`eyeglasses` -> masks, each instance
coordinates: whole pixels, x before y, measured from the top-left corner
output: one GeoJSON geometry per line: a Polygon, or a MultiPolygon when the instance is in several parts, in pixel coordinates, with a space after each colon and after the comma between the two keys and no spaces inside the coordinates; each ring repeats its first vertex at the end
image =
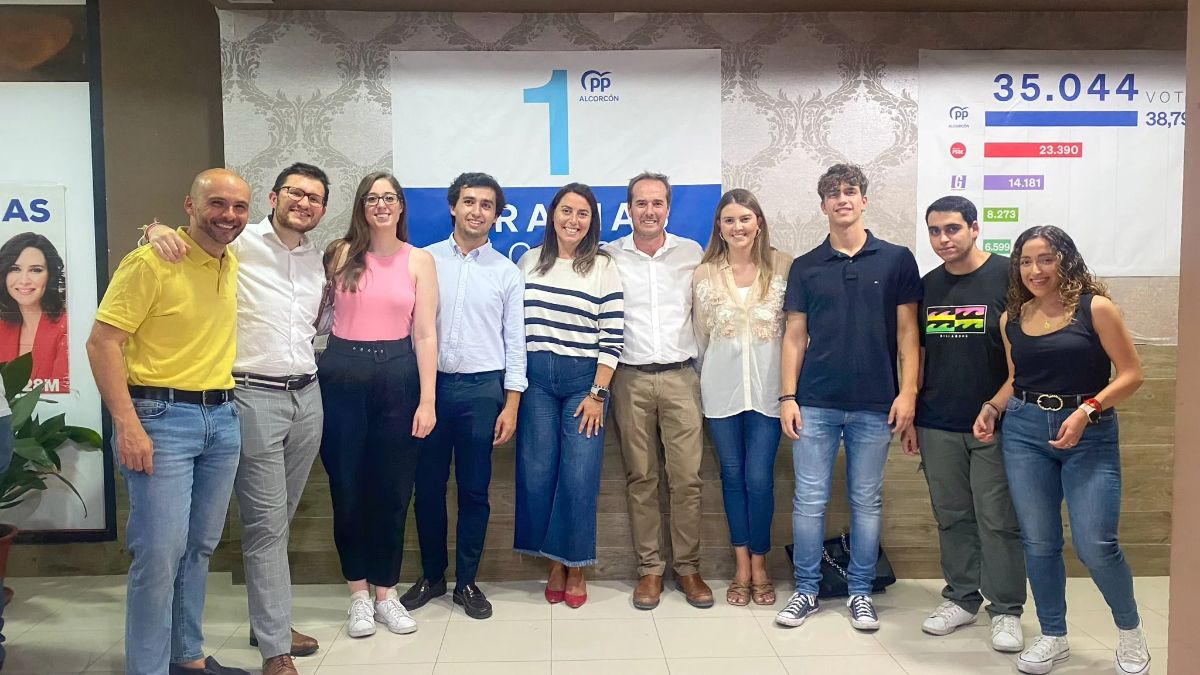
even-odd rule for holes
{"type": "Polygon", "coordinates": [[[319,207],[324,206],[326,200],[325,196],[318,194],[306,192],[298,188],[291,186],[282,186],[278,192],[285,193],[294,200],[299,202],[307,197],[311,205],[319,207]]]}
{"type": "Polygon", "coordinates": [[[396,204],[400,201],[398,195],[394,193],[386,193],[382,195],[369,194],[362,197],[362,203],[369,207],[375,206],[381,201],[386,205],[391,206],[396,204]]]}

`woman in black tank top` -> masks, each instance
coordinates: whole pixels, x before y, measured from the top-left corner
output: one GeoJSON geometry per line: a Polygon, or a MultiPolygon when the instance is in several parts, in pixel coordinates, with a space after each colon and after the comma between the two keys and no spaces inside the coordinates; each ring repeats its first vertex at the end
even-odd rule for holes
{"type": "Polygon", "coordinates": [[[1117,673],[1142,674],[1149,672],[1150,658],[1133,593],[1132,576],[1117,539],[1121,473],[1115,406],[1133,394],[1143,382],[1142,368],[1131,337],[1104,285],[1090,272],[1069,235],[1055,226],[1038,226],[1025,231],[1016,240],[1011,266],[1007,311],[1001,319],[1011,376],[992,399],[984,403],[973,428],[977,439],[991,441],[1003,409],[1002,439],[1005,467],[1020,526],[1028,577],[1034,594],[1042,633],[1020,656],[1017,669],[1026,673],[1047,673],[1068,655],[1061,505],[1066,498],[1074,547],[1109,605],[1118,629],[1117,673]]]}

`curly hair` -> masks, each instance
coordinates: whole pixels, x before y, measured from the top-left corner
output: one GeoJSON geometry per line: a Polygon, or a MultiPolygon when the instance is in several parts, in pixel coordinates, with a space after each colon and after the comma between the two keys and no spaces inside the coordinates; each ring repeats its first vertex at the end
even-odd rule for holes
{"type": "Polygon", "coordinates": [[[1019,320],[1023,307],[1033,296],[1021,279],[1021,253],[1025,244],[1031,240],[1039,238],[1045,240],[1059,260],[1058,287],[1068,321],[1072,320],[1078,307],[1081,295],[1085,293],[1109,297],[1106,285],[1098,280],[1086,264],[1072,238],[1059,227],[1048,225],[1030,227],[1019,235],[1013,246],[1013,254],[1010,260],[1010,278],[1006,307],[1010,320],[1019,320]]]}

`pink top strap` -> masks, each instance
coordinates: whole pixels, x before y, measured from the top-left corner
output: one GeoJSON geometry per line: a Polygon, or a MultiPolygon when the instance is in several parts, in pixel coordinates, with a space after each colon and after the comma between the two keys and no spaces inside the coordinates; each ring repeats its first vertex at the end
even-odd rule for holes
{"type": "Polygon", "coordinates": [[[346,340],[365,341],[394,340],[408,337],[411,333],[415,303],[415,285],[409,270],[409,262],[412,246],[405,242],[401,249],[392,255],[381,256],[366,252],[366,268],[360,278],[357,292],[349,292],[339,289],[335,291],[333,334],[346,340]]]}

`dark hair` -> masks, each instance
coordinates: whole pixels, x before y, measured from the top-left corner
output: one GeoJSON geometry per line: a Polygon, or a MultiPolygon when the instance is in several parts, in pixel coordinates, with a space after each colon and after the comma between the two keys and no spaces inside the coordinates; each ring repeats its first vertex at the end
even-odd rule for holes
{"type": "Polygon", "coordinates": [[[366,266],[365,256],[370,244],[370,227],[366,218],[363,199],[370,191],[375,182],[382,179],[387,180],[395,191],[399,200],[397,206],[402,208],[396,228],[396,237],[402,241],[408,242],[407,213],[407,206],[404,193],[397,179],[389,171],[376,171],[365,176],[359,184],[355,193],[351,221],[346,235],[340,239],[336,239],[327,247],[324,258],[327,273],[340,277],[338,286],[344,291],[356,293],[360,278],[366,266]],[[336,258],[335,253],[343,245],[349,247],[341,270],[330,270],[331,265],[336,258]]]}
{"type": "Polygon", "coordinates": [[[296,162],[284,169],[278,174],[271,191],[277,194],[284,185],[287,178],[294,175],[298,175],[310,178],[319,181],[322,185],[325,191],[325,205],[328,206],[330,196],[329,191],[330,184],[327,174],[321,169],[313,165],[300,162],[296,162]]]}
{"type": "Polygon", "coordinates": [[[770,246],[767,220],[757,199],[748,189],[735,188],[728,191],[722,196],[715,209],[712,232],[701,262],[706,263],[727,259],[729,247],[720,232],[720,220],[723,209],[732,204],[743,206],[755,214],[758,220],[758,232],[751,248],[751,258],[758,272],[757,297],[765,297],[770,285],[773,272],[772,246],[770,246]]]}
{"type": "Polygon", "coordinates": [[[929,215],[934,212],[954,212],[960,214],[967,226],[969,226],[978,220],[978,214],[976,206],[969,200],[964,197],[951,195],[940,198],[933,202],[927,209],[925,215],[926,221],[928,221],[929,215]]]}
{"type": "Polygon", "coordinates": [[[557,231],[553,223],[554,216],[561,201],[568,194],[576,194],[584,198],[588,203],[591,213],[589,228],[578,248],[572,266],[574,271],[581,276],[587,276],[591,271],[598,256],[609,255],[600,249],[600,236],[601,224],[598,203],[591,188],[583,183],[571,183],[564,186],[554,195],[547,214],[548,222],[537,263],[532,272],[542,276],[552,268],[558,257],[558,248],[557,231]]]}
{"type": "Polygon", "coordinates": [[[1045,225],[1032,227],[1021,233],[1014,243],[1010,260],[1010,277],[1006,308],[1010,320],[1019,320],[1023,307],[1034,296],[1025,286],[1021,278],[1021,253],[1024,245],[1033,239],[1039,238],[1046,241],[1059,259],[1058,287],[1068,320],[1072,319],[1078,307],[1081,294],[1086,293],[1108,297],[1107,286],[1097,279],[1087,266],[1074,242],[1066,232],[1055,226],[1045,225]]]}
{"type": "MultiPolygon", "coordinates": [[[[52,243],[45,236],[31,232],[24,232],[11,237],[0,249],[0,269],[6,275],[26,248],[34,248],[42,252],[45,258],[48,276],[45,290],[40,301],[41,309],[50,318],[56,320],[65,312],[65,286],[64,261],[52,243]]],[[[22,321],[22,316],[18,305],[8,292],[2,292],[0,296],[0,319],[7,323],[19,325],[22,321]]]]}
{"type": "MultiPolygon", "coordinates": [[[[461,173],[449,187],[447,193],[448,204],[452,208],[456,206],[462,190],[466,188],[477,187],[491,188],[495,194],[495,211],[498,216],[503,212],[507,204],[502,188],[491,175],[479,172],[461,173]]],[[[450,220],[453,222],[453,215],[450,220]]]]}
{"type": "Polygon", "coordinates": [[[627,204],[632,204],[633,200],[633,189],[635,184],[643,180],[652,180],[660,182],[666,187],[666,198],[667,206],[670,206],[672,195],[672,188],[668,177],[664,174],[647,171],[643,171],[630,180],[627,187],[627,204]]]}
{"type": "Polygon", "coordinates": [[[845,163],[840,163],[832,166],[818,179],[817,192],[822,201],[835,189],[840,187],[843,183],[852,186],[858,187],[862,195],[866,196],[869,182],[864,172],[859,166],[845,163]]]}

